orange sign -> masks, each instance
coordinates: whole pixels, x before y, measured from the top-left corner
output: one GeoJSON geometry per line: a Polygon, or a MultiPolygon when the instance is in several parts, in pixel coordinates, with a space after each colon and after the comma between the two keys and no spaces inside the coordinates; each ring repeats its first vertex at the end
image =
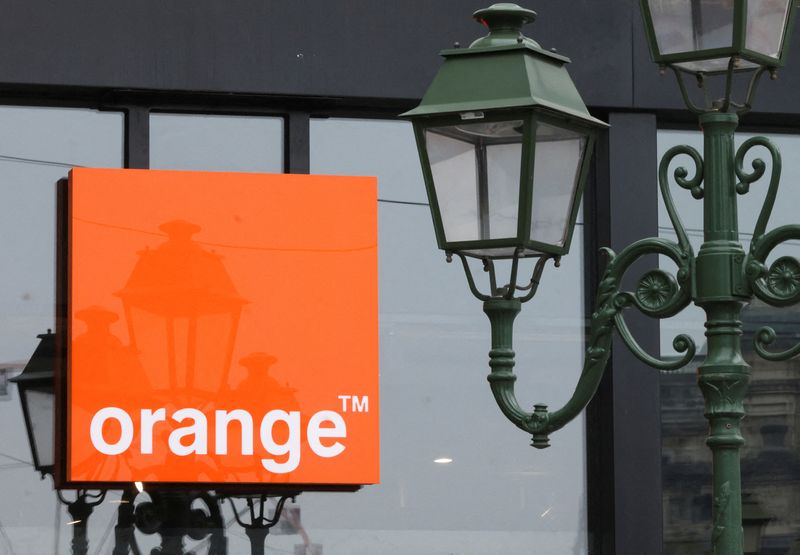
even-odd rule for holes
{"type": "Polygon", "coordinates": [[[160,482],[330,484],[354,485],[376,483],[379,477],[376,178],[94,169],[73,169],[68,184],[68,427],[67,480],[74,482],[160,482]]]}

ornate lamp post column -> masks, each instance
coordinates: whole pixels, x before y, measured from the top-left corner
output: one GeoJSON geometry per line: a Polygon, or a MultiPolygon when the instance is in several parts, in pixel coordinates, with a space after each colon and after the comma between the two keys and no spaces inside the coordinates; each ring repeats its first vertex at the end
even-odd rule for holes
{"type": "MultiPolygon", "coordinates": [[[[605,248],[610,260],[600,283],[590,327],[584,367],[572,398],[556,411],[538,403],[530,413],[519,406],[514,391],[513,322],[523,303],[535,295],[547,259],[567,254],[575,217],[559,217],[565,206],[577,208],[596,126],[563,68],[566,58],[546,58],[538,44],[523,36],[519,30],[536,15],[513,4],[498,4],[474,14],[491,32],[464,51],[444,51],[446,61],[418,108],[404,115],[413,121],[439,247],[462,260],[471,292],[482,301],[492,327],[489,383],[501,411],[520,429],[531,434],[533,447],[547,448],[550,434],[578,416],[594,394],[608,360],[613,328],[638,358],[658,370],[680,369],[695,357],[696,348],[689,335],[678,335],[672,345],[681,355],[678,360],[662,360],[645,352],[636,342],[623,319],[624,309],[633,308],[658,319],[674,316],[693,302],[705,310],[708,352],[698,374],[709,423],[708,444],[713,454],[713,554],[739,555],[743,553],[741,486],[739,451],[744,441],[739,431],[751,370],[741,355],[741,310],[754,296],[777,307],[800,302],[800,261],[785,256],[767,266],[767,257],[780,242],[800,239],[800,224],[765,231],[777,192],[781,165],[779,152],[767,138],[756,137],[734,150],[734,133],[740,116],[750,111],[760,77],[768,71],[772,76],[783,63],[796,4],[790,0],[727,0],[640,0],[655,62],[674,71],[687,107],[698,116],[704,135],[704,155],[685,145],[669,150],[659,164],[659,186],[678,241],[656,238],[640,240],[616,254],[605,248]],[[748,251],[744,251],[738,231],[737,197],[765,175],[768,164],[756,158],[748,171],[743,162],[753,147],[764,147],[771,156],[770,184],[748,251]],[[675,208],[669,188],[669,168],[678,155],[691,159],[694,172],[679,167],[671,174],[674,181],[704,203],[704,242],[696,257],[675,208]],[[522,137],[521,179],[509,194],[508,173],[492,172],[488,149],[495,144],[508,145],[515,132],[522,137]],[[621,277],[640,256],[663,255],[678,265],[674,276],[657,268],[642,275],[634,291],[621,290],[621,277]],[[467,257],[480,258],[489,274],[489,292],[481,293],[471,273],[467,257]],[[750,72],[751,80],[743,103],[733,99],[734,75],[750,72]],[[476,113],[490,121],[504,121],[507,125],[481,128],[481,141],[468,140],[476,113]],[[685,76],[693,76],[705,94],[703,104],[693,103],[684,84],[685,76]],[[497,287],[495,260],[512,259],[508,284],[497,287]],[[518,284],[519,263],[522,258],[537,258],[529,283],[518,284]],[[560,173],[546,167],[558,155],[557,168],[575,168],[567,162],[577,146],[580,170],[560,173]],[[569,122],[570,132],[541,133],[542,123],[569,122]],[[511,122],[522,105],[534,113],[529,124],[511,122]],[[517,229],[512,240],[491,231],[517,229]],[[722,86],[720,98],[709,92],[717,81],[722,86]],[[502,201],[518,196],[519,202],[510,209],[502,201]],[[526,63],[514,66],[515,55],[526,63]]],[[[773,329],[764,328],[756,335],[756,353],[770,360],[781,360],[800,354],[800,345],[780,353],[767,350],[776,337],[773,329]]]]}
{"type": "MultiPolygon", "coordinates": [[[[668,164],[679,154],[690,154],[696,165],[695,177],[687,183],[685,170],[679,168],[674,175],[676,182],[704,203],[704,241],[695,259],[692,273],[691,298],[706,314],[707,356],[698,371],[698,383],[705,399],[705,415],[709,422],[707,444],[713,452],[713,521],[712,542],[714,553],[739,554],[743,552],[740,449],[744,442],[739,425],[745,414],[743,403],[750,379],[750,368],[741,355],[741,309],[755,296],[778,307],[798,301],[800,269],[796,260],[782,257],[766,269],[767,256],[778,243],[798,236],[798,226],[786,226],[765,234],[779,184],[781,165],[779,150],[767,139],[759,136],[744,143],[737,152],[734,146],[734,133],[740,117],[750,111],[760,77],[767,71],[774,78],[785,57],[796,5],[790,0],[715,2],[708,1],[640,0],[653,60],[674,72],[688,109],[697,114],[704,136],[704,158],[688,147],[678,147],[667,153],[661,163],[660,180],[666,183],[668,164]],[[748,193],[750,184],[764,176],[766,165],[760,158],[753,161],[751,173],[744,169],[744,157],[754,146],[762,146],[770,153],[772,172],[767,196],[756,225],[748,254],[744,251],[739,234],[737,212],[737,195],[748,193]],[[733,97],[734,74],[751,74],[745,102],[737,103],[733,97]],[[691,101],[683,82],[685,76],[692,76],[706,95],[702,105],[691,101]],[[709,92],[716,81],[724,86],[722,96],[716,99],[709,92]]],[[[756,337],[756,351],[772,361],[790,357],[797,352],[770,353],[764,348],[775,339],[774,331],[766,327],[756,337]]],[[[674,227],[683,231],[673,206],[669,206],[674,227]]],[[[688,244],[684,232],[681,242],[688,244]]]]}

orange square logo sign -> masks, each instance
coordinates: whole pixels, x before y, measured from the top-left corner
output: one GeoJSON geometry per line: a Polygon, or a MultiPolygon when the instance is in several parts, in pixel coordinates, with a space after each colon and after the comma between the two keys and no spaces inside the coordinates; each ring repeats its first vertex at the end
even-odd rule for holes
{"type": "Polygon", "coordinates": [[[249,483],[358,485],[378,482],[379,475],[377,260],[377,195],[375,178],[355,177],[94,169],[73,169],[68,184],[67,385],[67,480],[73,482],[120,482],[249,483]]]}

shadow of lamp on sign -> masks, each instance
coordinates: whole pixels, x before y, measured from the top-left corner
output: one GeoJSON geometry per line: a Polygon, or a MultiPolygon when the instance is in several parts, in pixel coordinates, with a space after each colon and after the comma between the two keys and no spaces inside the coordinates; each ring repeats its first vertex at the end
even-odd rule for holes
{"type": "MultiPolygon", "coordinates": [[[[616,253],[604,248],[610,259],[600,281],[588,334],[584,368],[571,399],[557,411],[538,403],[530,413],[519,405],[514,390],[513,322],[523,303],[535,296],[547,261],[567,254],[596,136],[606,125],[591,116],[564,68],[569,59],[547,50],[520,32],[537,14],[514,4],[496,4],[473,14],[490,32],[467,48],[442,51],[445,60],[418,107],[402,115],[413,123],[438,246],[462,262],[470,291],[482,302],[491,325],[490,386],[500,410],[514,425],[531,434],[533,447],[547,448],[550,435],[580,414],[594,394],[608,362],[613,329],[640,360],[662,371],[676,370],[694,359],[696,348],[690,336],[681,334],[672,342],[680,357],[664,361],[645,352],[636,342],[622,315],[630,307],[659,320],[676,315],[693,302],[707,312],[708,352],[698,374],[710,427],[707,443],[713,452],[713,550],[720,555],[741,555],[744,548],[739,450],[743,442],[739,429],[750,372],[741,355],[741,308],[754,297],[777,307],[800,302],[800,261],[784,256],[767,265],[767,257],[782,242],[800,239],[800,224],[765,231],[780,179],[780,154],[771,142],[761,136],[746,141],[735,153],[733,138],[739,117],[750,111],[761,75],[775,75],[785,58],[796,6],[792,0],[753,2],[720,2],[716,0],[640,0],[653,61],[674,71],[688,110],[698,115],[705,141],[704,156],[687,145],[668,150],[659,167],[659,183],[678,241],[655,238],[641,240],[616,253]],[[735,198],[766,174],[767,163],[756,158],[750,172],[743,167],[746,154],[754,147],[765,148],[772,161],[769,189],[747,253],[740,241],[735,198]],[[668,179],[671,162],[681,155],[694,165],[693,175],[682,166],[673,171],[674,182],[705,204],[704,244],[696,256],[672,202],[668,179]],[[656,269],[643,274],[632,292],[622,289],[621,280],[627,269],[644,255],[669,257],[678,269],[675,275],[656,269]],[[488,291],[483,293],[473,277],[469,259],[480,261],[489,278],[488,291]],[[689,96],[684,77],[694,77],[705,96],[699,104],[689,96]],[[750,77],[743,101],[734,100],[737,76],[750,77]],[[536,259],[530,277],[520,278],[521,262],[528,258],[536,259]],[[511,261],[508,280],[498,281],[499,261],[511,261]],[[714,97],[714,85],[723,92],[714,97]]],[[[757,334],[756,351],[767,360],[782,360],[800,354],[800,345],[780,353],[769,350],[776,332],[766,327],[757,334]]]]}

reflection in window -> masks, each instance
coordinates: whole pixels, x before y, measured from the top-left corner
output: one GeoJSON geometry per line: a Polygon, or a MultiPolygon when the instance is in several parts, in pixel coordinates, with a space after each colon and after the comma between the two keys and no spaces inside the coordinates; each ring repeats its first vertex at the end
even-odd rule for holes
{"type": "MultiPolygon", "coordinates": [[[[584,427],[580,418],[558,433],[549,449],[537,452],[528,445],[531,439],[508,423],[495,405],[486,381],[489,326],[478,301],[470,296],[461,268],[444,264],[442,252],[437,251],[410,125],[401,122],[333,120],[312,121],[312,170],[318,173],[378,175],[380,187],[380,315],[382,406],[382,483],[352,494],[303,494],[286,506],[285,516],[266,541],[270,553],[345,555],[368,553],[415,555],[530,553],[532,549],[550,555],[586,554],[584,427]]],[[[36,335],[53,327],[54,241],[54,183],[73,165],[112,167],[121,165],[123,120],[118,113],[0,107],[0,204],[3,238],[4,269],[0,291],[0,417],[4,423],[0,430],[0,551],[25,555],[68,551],[75,524],[50,487],[31,469],[29,449],[16,389],[5,380],[20,369],[37,345],[36,335]]],[[[556,408],[568,399],[581,370],[584,342],[582,242],[580,232],[560,269],[548,268],[538,294],[517,320],[515,339],[519,374],[518,389],[523,404],[546,401],[556,408]]],[[[270,119],[156,115],[152,118],[152,167],[216,170],[281,171],[281,122],[270,119]]],[[[110,553],[120,541],[115,526],[145,553],[161,544],[160,536],[129,528],[133,510],[149,500],[159,505],[179,497],[130,491],[109,491],[88,521],[89,553],[110,553]]],[[[183,536],[184,550],[206,555],[225,542],[229,553],[249,553],[249,542],[233,512],[248,522],[245,500],[224,501],[205,496],[220,511],[212,514],[206,501],[187,499],[213,521],[214,531],[197,541],[183,536]]],[[[266,500],[266,515],[275,509],[277,498],[266,500]]]]}
{"type": "MultiPolygon", "coordinates": [[[[742,313],[744,332],[742,340],[745,359],[752,367],[751,383],[745,405],[747,415],[742,424],[745,445],[742,450],[743,524],[745,535],[745,551],[767,555],[800,553],[800,413],[800,361],[768,362],[754,354],[753,337],[762,326],[770,326],[777,332],[778,340],[770,347],[777,351],[800,343],[800,307],[775,308],[755,300],[742,313]],[[756,552],[747,550],[756,546],[760,546],[756,552]]],[[[664,529],[665,554],[679,555],[708,553],[711,528],[711,451],[705,444],[707,423],[703,415],[703,399],[696,383],[696,370],[704,358],[703,312],[694,306],[673,319],[662,321],[661,343],[664,354],[669,354],[672,338],[679,333],[688,333],[694,337],[700,353],[694,362],[681,371],[664,373],[661,380],[664,529]]],[[[783,154],[782,184],[768,229],[800,221],[796,207],[800,199],[800,192],[794,185],[800,176],[800,160],[790,154],[800,149],[800,136],[771,135],[783,154]]],[[[687,192],[672,187],[673,196],[696,253],[702,241],[702,203],[693,199],[687,192]]],[[[739,197],[739,227],[746,251],[763,200],[766,180],[753,185],[749,194],[739,197]]],[[[702,136],[698,133],[662,131],[657,138],[660,156],[675,144],[689,144],[702,152],[702,136]]],[[[659,218],[660,236],[675,240],[675,236],[662,201],[659,218]]],[[[800,257],[800,243],[791,242],[773,253],[769,262],[786,255],[800,257]]],[[[745,163],[747,169],[755,157],[769,158],[766,152],[753,149],[745,163]]],[[[753,134],[739,133],[736,141],[738,146],[753,134]]],[[[692,168],[691,162],[678,160],[672,164],[692,168]]]]}
{"type": "MultiPolygon", "coordinates": [[[[66,525],[71,519],[57,499],[50,479],[42,480],[31,464],[31,453],[16,386],[6,380],[20,371],[39,343],[36,336],[54,328],[55,280],[55,184],[74,166],[119,167],[122,162],[123,118],[120,113],[67,109],[0,107],[0,231],[3,268],[0,274],[0,422],[0,533],[0,552],[22,555],[45,553],[68,553],[72,527],[66,525]]],[[[89,538],[95,547],[99,545],[107,524],[114,518],[117,505],[107,505],[95,510],[96,526],[89,529],[89,538]]]]}

